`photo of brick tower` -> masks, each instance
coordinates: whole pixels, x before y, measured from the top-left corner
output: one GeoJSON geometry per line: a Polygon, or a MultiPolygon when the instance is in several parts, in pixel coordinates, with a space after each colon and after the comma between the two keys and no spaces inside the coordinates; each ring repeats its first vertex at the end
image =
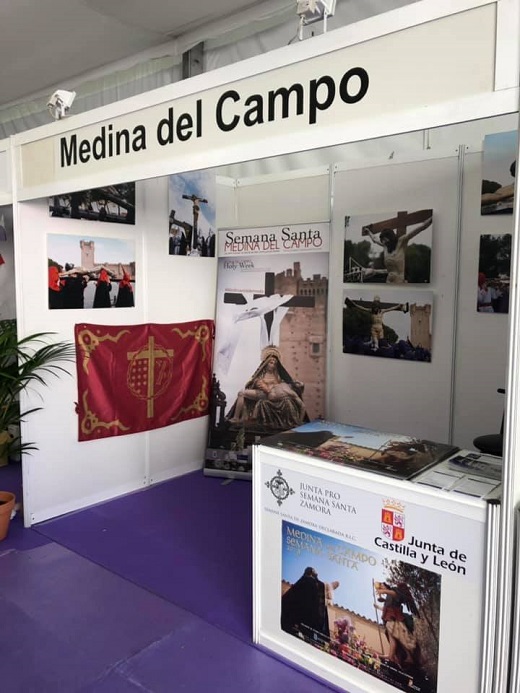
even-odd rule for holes
{"type": "MultiPolygon", "coordinates": [[[[258,235],[248,234],[248,245],[253,246],[255,237],[264,238],[273,252],[219,257],[214,373],[210,411],[210,430],[206,467],[250,474],[250,446],[261,438],[287,430],[323,415],[325,410],[326,354],[328,274],[328,234],[326,250],[284,251],[283,235],[277,236],[277,230],[258,235]]],[[[328,225],[319,225],[320,236],[328,232],[328,225]]]]}
{"type": "MultiPolygon", "coordinates": [[[[95,273],[99,267],[103,267],[111,274],[115,276],[120,276],[125,272],[133,279],[135,279],[135,260],[129,260],[126,261],[122,258],[116,262],[110,257],[103,259],[98,250],[98,256],[96,259],[96,242],[93,238],[89,240],[80,240],[79,242],[81,253],[81,258],[80,265],[90,272],[95,273]]],[[[103,249],[103,240],[100,245],[103,249]]]]}

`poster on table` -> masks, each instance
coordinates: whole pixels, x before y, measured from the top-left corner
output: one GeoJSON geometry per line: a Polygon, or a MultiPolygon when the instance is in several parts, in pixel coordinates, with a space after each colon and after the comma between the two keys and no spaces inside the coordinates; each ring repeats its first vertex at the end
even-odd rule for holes
{"type": "Polygon", "coordinates": [[[218,233],[218,270],[215,349],[209,436],[205,465],[205,474],[251,477],[251,445],[266,436],[289,429],[325,414],[325,403],[328,270],[329,252],[329,226],[326,222],[247,229],[221,229],[218,233]]]}
{"type": "Polygon", "coordinates": [[[510,277],[511,259],[511,234],[503,234],[499,235],[483,234],[480,238],[480,245],[478,275],[477,311],[483,313],[501,313],[505,314],[509,312],[510,277]]]}
{"type": "Polygon", "coordinates": [[[349,283],[386,283],[393,284],[430,283],[433,224],[433,209],[377,213],[344,217],[344,257],[343,280],[349,283]]]}
{"type": "Polygon", "coordinates": [[[256,535],[256,640],[279,654],[352,691],[390,692],[394,690],[434,693],[477,690],[480,670],[485,526],[485,504],[467,514],[454,514],[458,503],[438,508],[430,496],[406,493],[397,487],[385,488],[384,484],[349,479],[343,485],[306,472],[309,467],[288,464],[261,448],[255,452],[257,482],[256,535]]]}
{"type": "Polygon", "coordinates": [[[135,258],[135,244],[134,240],[105,237],[77,236],[62,234],[48,234],[47,239],[48,261],[48,309],[130,308],[134,306],[134,294],[136,265],[135,258]]]}
{"type": "Polygon", "coordinates": [[[343,316],[342,347],[343,353],[431,363],[432,355],[432,321],[433,293],[406,287],[397,290],[384,288],[360,289],[352,287],[343,289],[343,316]]]}
{"type": "Polygon", "coordinates": [[[49,200],[49,215],[53,217],[128,224],[135,225],[135,182],[130,182],[53,196],[49,200]]]}
{"type": "Polygon", "coordinates": [[[485,135],[484,144],[482,171],[481,206],[481,215],[506,214],[512,214],[514,209],[514,202],[516,171],[516,161],[518,145],[518,131],[510,131],[485,135]]]}
{"type": "Polygon", "coordinates": [[[169,230],[168,251],[170,255],[180,255],[198,257],[215,257],[216,190],[216,177],[214,173],[205,170],[171,175],[169,179],[169,230]]]}
{"type": "Polygon", "coordinates": [[[404,435],[379,431],[359,426],[339,423],[321,419],[306,423],[294,429],[280,433],[263,440],[263,444],[280,449],[287,450],[329,461],[342,465],[400,479],[410,479],[426,469],[440,462],[458,449],[454,446],[404,435]]]}

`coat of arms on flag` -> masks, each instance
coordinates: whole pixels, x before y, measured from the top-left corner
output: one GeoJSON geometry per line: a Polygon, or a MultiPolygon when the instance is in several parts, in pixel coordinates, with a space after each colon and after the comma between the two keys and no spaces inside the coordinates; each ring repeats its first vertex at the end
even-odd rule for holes
{"type": "Polygon", "coordinates": [[[405,522],[404,505],[398,501],[392,500],[384,500],[383,502],[381,532],[388,540],[397,542],[405,540],[405,522]]]}
{"type": "Polygon", "coordinates": [[[211,362],[214,325],[210,319],[176,324],[154,324],[110,326],[78,323],[75,327],[78,385],[79,440],[83,441],[150,430],[206,415],[208,411],[211,379],[211,362]]]}

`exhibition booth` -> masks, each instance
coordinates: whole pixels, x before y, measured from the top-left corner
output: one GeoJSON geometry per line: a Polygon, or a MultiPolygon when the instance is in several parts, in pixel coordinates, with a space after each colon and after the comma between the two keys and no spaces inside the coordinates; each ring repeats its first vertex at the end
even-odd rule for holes
{"type": "MultiPolygon", "coordinates": [[[[89,408],[79,372],[50,381],[48,388],[22,393],[22,408],[45,406],[22,423],[22,438],[37,441],[38,449],[23,459],[24,514],[26,527],[194,471],[227,477],[250,477],[251,457],[240,460],[242,449],[253,447],[255,642],[349,691],[511,691],[517,679],[515,602],[516,511],[520,490],[518,470],[518,296],[517,199],[490,213],[482,198],[483,180],[497,182],[492,193],[515,182],[509,166],[518,158],[519,0],[423,1],[225,68],[0,141],[0,206],[12,204],[14,252],[0,280],[5,288],[16,285],[13,308],[3,301],[1,317],[16,317],[20,337],[45,331],[82,346],[86,374],[99,344],[115,341],[132,327],[170,325],[181,335],[192,329],[197,344],[205,343],[197,329],[216,327],[210,417],[207,402],[169,425],[109,435],[89,408]],[[372,673],[280,628],[280,577],[283,593],[309,558],[310,544],[321,544],[320,566],[328,553],[348,584],[360,566],[369,586],[381,583],[403,540],[418,545],[406,554],[406,563],[429,575],[439,606],[432,632],[437,644],[435,664],[421,684],[372,673]],[[264,348],[275,345],[295,379],[305,382],[309,418],[375,431],[394,432],[415,442],[434,441],[449,455],[474,448],[475,437],[499,431],[504,411],[504,441],[501,490],[454,493],[439,485],[342,465],[300,449],[262,443],[260,435],[244,440],[240,397],[261,358],[248,339],[268,326],[264,348]],[[49,266],[71,260],[73,245],[81,248],[79,265],[113,262],[132,279],[133,306],[95,311],[87,300],[80,309],[52,310],[48,293],[49,266]],[[59,203],[76,192],[133,184],[132,223],[92,224],[86,214],[62,213],[59,203]],[[174,198],[174,183],[189,173],[210,178],[214,197],[183,193],[193,206],[193,228],[208,245],[216,228],[216,253],[175,254],[171,228],[184,229],[174,198]],[[378,234],[389,227],[414,247],[417,275],[398,278],[399,262],[379,263],[378,234]],[[381,511],[406,515],[406,534],[393,543],[381,542],[381,511]],[[374,303],[381,306],[394,338],[372,319],[370,341],[359,339],[354,326],[362,313],[374,315],[374,303]],[[508,265],[486,270],[496,281],[496,294],[479,304],[483,270],[504,251],[508,265]],[[223,457],[218,413],[237,426],[223,457]],[[337,502],[331,515],[315,507],[319,495],[337,502]],[[204,206],[212,202],[215,215],[207,228],[204,206]],[[303,492],[314,496],[302,511],[303,492]]],[[[374,638],[364,604],[348,595],[340,605],[366,625],[365,639],[374,638]]],[[[388,653],[376,637],[372,650],[388,653]]],[[[130,205],[119,202],[128,220],[130,205]]]]}

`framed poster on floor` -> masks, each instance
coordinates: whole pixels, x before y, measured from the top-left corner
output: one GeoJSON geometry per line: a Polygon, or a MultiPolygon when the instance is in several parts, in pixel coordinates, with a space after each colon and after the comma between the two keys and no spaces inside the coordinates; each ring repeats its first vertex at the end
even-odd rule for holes
{"type": "Polygon", "coordinates": [[[327,311],[329,247],[329,223],[313,223],[249,229],[220,229],[218,233],[218,266],[214,361],[209,434],[204,471],[209,475],[251,478],[251,446],[263,438],[292,428],[324,414],[326,393],[327,311]]]}
{"type": "Polygon", "coordinates": [[[254,448],[253,478],[254,494],[254,641],[351,693],[366,691],[381,693],[398,690],[425,693],[479,690],[484,614],[484,584],[487,504],[483,500],[420,487],[407,481],[377,475],[261,444],[254,448]]]}

